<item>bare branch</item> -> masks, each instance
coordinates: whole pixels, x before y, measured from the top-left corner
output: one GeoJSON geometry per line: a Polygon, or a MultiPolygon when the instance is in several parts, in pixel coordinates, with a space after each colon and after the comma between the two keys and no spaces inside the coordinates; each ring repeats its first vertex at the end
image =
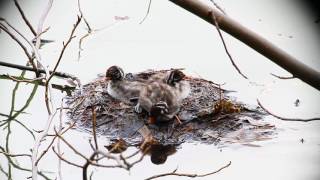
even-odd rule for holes
{"type": "Polygon", "coordinates": [[[269,114],[274,117],[284,121],[294,121],[307,122],[311,121],[320,120],[320,117],[307,119],[293,118],[287,118],[276,115],[267,109],[260,103],[259,99],[257,99],[257,102],[260,107],[269,114]]]}
{"type": "Polygon", "coordinates": [[[196,174],[180,173],[176,173],[177,169],[173,170],[171,173],[167,173],[156,175],[150,177],[145,179],[146,180],[156,179],[157,178],[167,176],[181,176],[194,178],[197,177],[203,177],[218,173],[219,172],[224,169],[230,166],[231,164],[231,160],[229,163],[219,169],[212,172],[211,172],[204,174],[196,174]]]}

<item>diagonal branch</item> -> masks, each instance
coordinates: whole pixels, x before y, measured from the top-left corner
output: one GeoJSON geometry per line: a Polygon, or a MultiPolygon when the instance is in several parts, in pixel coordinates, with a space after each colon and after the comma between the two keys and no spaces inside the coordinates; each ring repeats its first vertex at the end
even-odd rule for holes
{"type": "Polygon", "coordinates": [[[221,32],[220,29],[219,25],[217,21],[217,19],[212,11],[210,12],[212,13],[210,13],[213,18],[216,29],[220,37],[223,44],[225,50],[232,64],[236,69],[240,75],[246,79],[248,79],[247,76],[244,75],[238,67],[234,61],[230,53],[229,52],[223,37],[221,32]]]}
{"type": "MultiPolygon", "coordinates": [[[[63,47],[61,51],[56,64],[55,65],[55,66],[52,71],[54,73],[57,69],[60,63],[62,58],[65,51],[65,50],[71,41],[75,36],[74,37],[74,33],[80,22],[82,18],[82,16],[77,16],[77,20],[75,24],[74,23],[73,28],[68,39],[66,43],[63,43],[63,47]]],[[[53,74],[51,74],[47,81],[48,82],[50,81],[53,76],[53,74]]]]}
{"type": "MultiPolygon", "coordinates": [[[[27,49],[19,39],[11,32],[1,23],[0,24],[0,29],[2,29],[4,31],[22,48],[25,54],[28,58],[29,63],[32,65],[33,69],[37,76],[38,70],[34,62],[33,63],[33,58],[30,54],[27,49]]],[[[3,19],[7,24],[11,27],[6,20],[3,19]]]]}
{"type": "Polygon", "coordinates": [[[15,5],[17,8],[24,21],[29,28],[33,35],[36,36],[37,34],[36,32],[27,18],[24,13],[17,0],[14,0],[15,5]]]}
{"type": "Polygon", "coordinates": [[[199,0],[168,0],[177,5],[198,16],[208,22],[214,25],[214,21],[210,13],[213,13],[217,19],[220,29],[241,41],[250,47],[258,52],[289,72],[295,77],[300,79],[311,86],[319,90],[320,90],[320,72],[308,66],[301,62],[297,59],[281,49],[266,39],[249,29],[238,23],[238,22],[214,9],[208,5],[199,0]]]}

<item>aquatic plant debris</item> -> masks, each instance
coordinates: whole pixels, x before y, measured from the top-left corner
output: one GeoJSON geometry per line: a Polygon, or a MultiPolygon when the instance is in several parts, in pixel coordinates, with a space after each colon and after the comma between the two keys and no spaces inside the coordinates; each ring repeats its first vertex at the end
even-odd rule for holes
{"type": "MultiPolygon", "coordinates": [[[[276,127],[263,119],[266,114],[260,107],[237,102],[235,97],[229,96],[229,91],[221,89],[215,83],[199,78],[190,78],[191,91],[189,96],[183,102],[181,109],[177,116],[184,122],[179,125],[174,124],[174,121],[160,125],[146,125],[149,129],[153,137],[163,144],[180,144],[184,142],[216,144],[220,143],[240,143],[249,146],[251,142],[269,139],[276,133],[276,127]]],[[[134,103],[130,104],[125,104],[109,96],[107,92],[107,86],[108,82],[104,80],[104,77],[99,77],[81,88],[82,89],[75,90],[71,96],[66,97],[66,105],[70,108],[67,114],[70,121],[76,121],[77,129],[92,132],[92,108],[94,108],[96,117],[97,124],[96,131],[98,135],[106,137],[110,139],[123,139],[130,144],[139,143],[144,137],[137,131],[147,123],[147,114],[138,114],[134,112],[134,103]]],[[[169,70],[161,70],[159,71],[149,70],[134,74],[130,73],[126,74],[126,80],[148,79],[152,75],[156,73],[168,71],[169,70]]]]}

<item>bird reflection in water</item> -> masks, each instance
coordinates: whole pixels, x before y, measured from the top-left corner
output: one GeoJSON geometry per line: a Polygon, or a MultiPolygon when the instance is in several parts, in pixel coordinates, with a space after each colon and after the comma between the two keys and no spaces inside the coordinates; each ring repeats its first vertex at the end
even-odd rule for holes
{"type": "Polygon", "coordinates": [[[142,147],[141,145],[141,148],[146,148],[144,149],[140,149],[144,152],[143,153],[150,155],[151,162],[156,165],[163,164],[166,162],[168,156],[173,155],[176,151],[176,145],[172,145],[172,144],[165,145],[161,144],[156,141],[155,142],[147,145],[147,147],[142,147]]]}
{"type": "MultiPolygon", "coordinates": [[[[156,140],[153,138],[149,138],[151,139],[144,140],[143,142],[136,145],[134,146],[138,146],[141,152],[145,155],[149,155],[152,163],[157,165],[166,163],[167,157],[175,153],[176,151],[176,145],[169,144],[165,145],[160,143],[156,140]]],[[[118,140],[113,140],[112,139],[113,143],[107,146],[105,146],[109,151],[111,153],[121,153],[127,150],[128,144],[122,139],[116,139],[118,140]]]]}

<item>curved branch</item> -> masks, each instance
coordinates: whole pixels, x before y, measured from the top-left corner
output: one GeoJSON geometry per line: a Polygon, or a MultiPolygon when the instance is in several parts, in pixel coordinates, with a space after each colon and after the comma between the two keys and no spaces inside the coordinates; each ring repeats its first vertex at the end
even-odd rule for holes
{"type": "Polygon", "coordinates": [[[146,180],[156,179],[157,178],[167,176],[181,176],[193,178],[198,177],[203,177],[218,173],[219,172],[224,169],[230,166],[231,165],[231,161],[229,161],[229,163],[224,166],[223,166],[217,170],[214,171],[209,173],[203,174],[197,174],[181,173],[176,173],[177,169],[176,169],[169,173],[167,173],[156,175],[150,177],[145,179],[146,180]]]}
{"type": "Polygon", "coordinates": [[[290,72],[293,76],[298,78],[315,88],[320,90],[320,72],[304,64],[292,56],[287,53],[256,33],[243,26],[234,20],[198,0],[169,0],[177,5],[198,16],[210,23],[214,25],[214,20],[210,13],[213,13],[216,18],[221,29],[244,43],[266,57],[283,68],[290,72]]]}
{"type": "Polygon", "coordinates": [[[270,115],[281,120],[286,121],[294,121],[307,122],[311,121],[320,120],[320,117],[312,118],[308,119],[294,118],[287,118],[276,115],[263,106],[259,100],[258,98],[257,101],[257,102],[260,107],[270,115]]]}

